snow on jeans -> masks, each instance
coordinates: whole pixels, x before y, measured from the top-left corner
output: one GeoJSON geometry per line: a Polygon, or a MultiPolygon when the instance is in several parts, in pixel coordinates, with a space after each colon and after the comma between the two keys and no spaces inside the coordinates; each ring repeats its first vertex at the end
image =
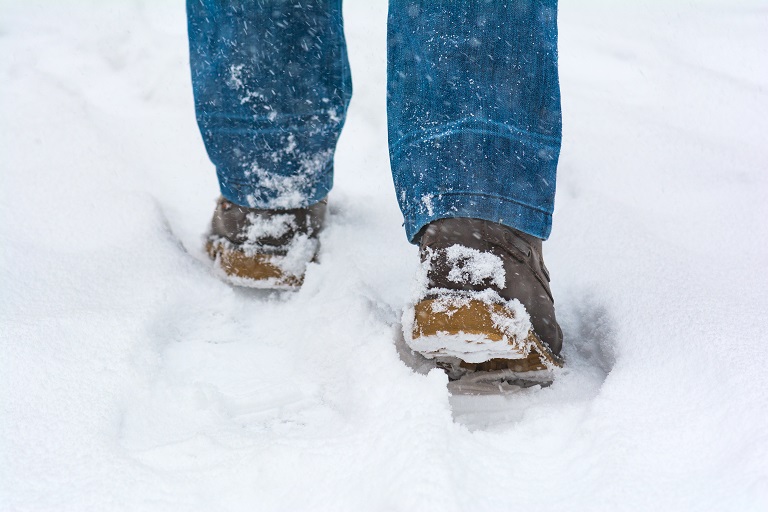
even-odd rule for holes
{"type": "MultiPolygon", "coordinates": [[[[411,242],[425,224],[444,217],[471,217],[502,223],[543,239],[549,237],[561,136],[561,115],[557,60],[557,0],[390,0],[388,27],[388,119],[390,159],[397,196],[405,219],[406,234],[411,242]]],[[[327,196],[333,182],[333,155],[353,90],[343,32],[341,0],[187,0],[192,77],[197,118],[208,153],[216,168],[223,196],[237,204],[261,208],[287,208],[307,206],[327,196]]]]}

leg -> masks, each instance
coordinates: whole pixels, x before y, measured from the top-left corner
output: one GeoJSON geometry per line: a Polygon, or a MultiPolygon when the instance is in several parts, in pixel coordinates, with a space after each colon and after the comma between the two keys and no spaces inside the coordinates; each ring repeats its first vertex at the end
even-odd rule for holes
{"type": "Polygon", "coordinates": [[[302,284],[306,267],[316,254],[326,206],[324,199],[332,186],[334,149],[343,125],[352,89],[342,27],[341,0],[187,0],[192,77],[198,123],[210,158],[216,166],[221,193],[207,237],[206,250],[224,278],[236,285],[270,288],[294,288],[302,284]]]}
{"type": "Polygon", "coordinates": [[[549,237],[561,136],[561,118],[557,63],[557,0],[390,0],[388,102],[390,154],[394,179],[408,238],[420,246],[423,274],[417,281],[423,284],[416,302],[404,317],[404,334],[409,346],[445,368],[452,379],[470,378],[470,389],[476,389],[478,378],[491,380],[495,390],[499,379],[511,383],[549,381],[561,361],[562,333],[556,321],[548,272],[543,263],[541,240],[549,237]]]}
{"type": "Polygon", "coordinates": [[[351,94],[351,84],[342,24],[341,0],[308,0],[300,2],[285,0],[187,0],[191,67],[197,119],[208,153],[216,168],[222,195],[233,204],[255,208],[283,209],[305,207],[325,198],[332,185],[333,155],[351,94]]]}
{"type": "Polygon", "coordinates": [[[391,0],[389,17],[388,86],[389,141],[393,175],[408,237],[413,242],[423,227],[434,220],[451,217],[467,217],[497,222],[545,240],[550,234],[557,164],[561,138],[561,117],[557,62],[557,0],[391,0]]]}

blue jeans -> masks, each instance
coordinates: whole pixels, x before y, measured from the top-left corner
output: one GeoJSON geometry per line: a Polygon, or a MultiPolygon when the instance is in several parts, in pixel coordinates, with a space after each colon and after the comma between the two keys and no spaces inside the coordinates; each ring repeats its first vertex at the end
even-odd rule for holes
{"type": "MultiPolygon", "coordinates": [[[[557,0],[390,0],[388,28],[388,129],[392,173],[408,239],[415,242],[420,229],[433,220],[449,217],[468,217],[494,221],[544,239],[549,237],[561,136],[561,115],[557,60],[557,0]]],[[[222,195],[236,204],[261,208],[290,208],[306,206],[327,197],[333,183],[333,152],[344,122],[352,88],[343,30],[341,0],[187,0],[192,75],[197,118],[209,156],[216,167],[222,195]]]]}

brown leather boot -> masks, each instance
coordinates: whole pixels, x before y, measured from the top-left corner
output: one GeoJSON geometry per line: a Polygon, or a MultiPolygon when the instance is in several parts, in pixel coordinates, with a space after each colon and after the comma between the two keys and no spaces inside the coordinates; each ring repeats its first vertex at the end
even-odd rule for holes
{"type": "Polygon", "coordinates": [[[327,199],[305,208],[282,210],[258,209],[239,206],[221,197],[214,212],[206,244],[208,254],[230,282],[242,286],[277,289],[290,289],[299,287],[303,282],[307,264],[314,259],[319,248],[318,235],[323,225],[327,206],[327,199]]]}
{"type": "Polygon", "coordinates": [[[541,240],[500,224],[478,219],[452,218],[432,222],[424,230],[420,239],[422,270],[414,307],[404,314],[404,332],[408,345],[415,351],[435,360],[454,379],[480,373],[509,381],[519,380],[544,381],[551,380],[551,370],[563,364],[561,357],[562,333],[556,320],[548,273],[543,261],[541,240]]]}

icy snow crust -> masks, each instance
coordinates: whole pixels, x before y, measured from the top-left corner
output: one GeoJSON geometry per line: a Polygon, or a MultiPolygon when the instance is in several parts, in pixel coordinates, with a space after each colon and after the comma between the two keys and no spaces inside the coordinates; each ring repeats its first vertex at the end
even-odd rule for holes
{"type": "Polygon", "coordinates": [[[335,164],[337,174],[319,264],[309,264],[305,286],[298,292],[271,293],[233,288],[216,277],[199,241],[214,209],[218,186],[195,125],[182,3],[167,0],[60,2],[5,0],[0,8],[0,195],[0,511],[444,511],[486,510],[557,511],[768,511],[768,379],[766,349],[768,298],[768,174],[768,69],[765,65],[768,23],[764,2],[560,2],[560,56],[564,104],[564,134],[553,235],[545,250],[565,339],[565,367],[552,386],[484,397],[450,396],[444,376],[403,348],[400,321],[418,265],[417,249],[405,242],[388,170],[385,114],[385,1],[345,1],[345,19],[356,89],[335,164]]]}

